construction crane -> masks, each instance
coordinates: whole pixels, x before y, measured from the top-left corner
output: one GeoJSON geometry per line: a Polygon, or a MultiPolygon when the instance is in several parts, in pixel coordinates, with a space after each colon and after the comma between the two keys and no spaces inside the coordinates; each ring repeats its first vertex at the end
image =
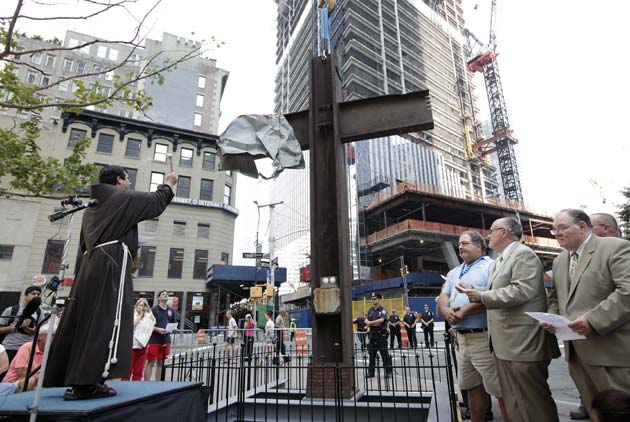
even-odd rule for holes
{"type": "Polygon", "coordinates": [[[463,30],[467,40],[468,53],[470,58],[467,63],[467,67],[470,71],[483,73],[489,105],[493,132],[491,137],[484,139],[479,138],[474,141],[473,147],[478,154],[483,157],[496,152],[501,176],[503,183],[503,188],[506,199],[522,203],[523,198],[515,152],[513,147],[518,141],[513,137],[509,122],[497,61],[495,25],[496,20],[497,0],[491,0],[491,13],[489,43],[485,45],[467,29],[463,30]],[[477,44],[480,48],[477,53],[472,53],[477,44]]]}

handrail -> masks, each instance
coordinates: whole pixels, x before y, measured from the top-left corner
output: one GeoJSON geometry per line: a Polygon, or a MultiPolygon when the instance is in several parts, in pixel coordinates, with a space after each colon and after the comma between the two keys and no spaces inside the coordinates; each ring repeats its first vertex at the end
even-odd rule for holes
{"type": "MultiPolygon", "coordinates": [[[[432,222],[411,219],[407,219],[387,227],[384,229],[370,234],[367,238],[367,244],[370,245],[376,242],[403,232],[412,230],[415,231],[429,232],[459,236],[464,232],[470,230],[476,231],[486,238],[490,231],[481,229],[442,223],[432,222]]],[[[526,236],[522,236],[526,244],[555,248],[560,248],[556,239],[547,238],[535,236],[526,236]]]]}
{"type": "Polygon", "coordinates": [[[366,210],[371,209],[387,201],[396,196],[406,192],[415,192],[442,196],[448,198],[465,200],[485,205],[493,205],[519,211],[526,212],[543,216],[549,216],[553,214],[548,211],[537,211],[528,206],[526,207],[524,203],[508,200],[501,199],[487,198],[483,201],[476,198],[467,197],[465,198],[455,197],[447,193],[442,187],[418,182],[404,181],[406,182],[400,182],[388,189],[385,189],[376,194],[367,206],[366,210]]]}

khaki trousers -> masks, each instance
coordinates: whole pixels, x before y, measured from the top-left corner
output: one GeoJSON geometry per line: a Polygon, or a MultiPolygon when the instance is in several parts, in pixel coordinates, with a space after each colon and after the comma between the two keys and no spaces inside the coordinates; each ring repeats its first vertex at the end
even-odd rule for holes
{"type": "Polygon", "coordinates": [[[549,360],[530,362],[507,361],[496,358],[498,376],[508,417],[510,422],[559,422],[557,409],[547,382],[549,360]]]}
{"type": "Polygon", "coordinates": [[[586,364],[581,360],[570,344],[572,349],[570,353],[569,370],[571,376],[581,396],[587,410],[591,415],[591,406],[594,396],[599,392],[607,390],[617,390],[630,392],[630,368],[626,367],[615,367],[597,366],[586,364]]]}

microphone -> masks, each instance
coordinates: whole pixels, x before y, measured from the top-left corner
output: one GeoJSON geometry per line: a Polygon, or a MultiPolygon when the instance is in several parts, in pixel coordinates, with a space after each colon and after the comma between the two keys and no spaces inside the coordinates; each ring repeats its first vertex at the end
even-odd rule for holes
{"type": "Polygon", "coordinates": [[[35,297],[29,301],[29,302],[24,308],[23,312],[17,319],[16,327],[19,332],[24,334],[28,334],[23,331],[21,327],[22,323],[27,319],[31,319],[31,322],[29,325],[29,328],[34,328],[36,321],[33,321],[31,318],[32,315],[37,312],[41,304],[41,297],[35,297]]]}
{"type": "Polygon", "coordinates": [[[59,211],[48,216],[48,218],[50,222],[54,222],[66,216],[66,211],[59,211]]]}
{"type": "Polygon", "coordinates": [[[74,208],[69,210],[65,210],[57,212],[48,216],[49,222],[53,222],[63,218],[67,215],[80,211],[86,208],[93,207],[99,205],[99,201],[96,199],[91,199],[91,200],[74,208]]]}

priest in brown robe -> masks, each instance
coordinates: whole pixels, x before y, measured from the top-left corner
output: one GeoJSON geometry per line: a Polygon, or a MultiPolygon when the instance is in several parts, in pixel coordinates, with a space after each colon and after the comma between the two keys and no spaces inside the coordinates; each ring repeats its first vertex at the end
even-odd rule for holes
{"type": "Polygon", "coordinates": [[[167,174],[164,184],[159,186],[155,192],[131,192],[128,173],[121,166],[107,166],[100,171],[98,184],[91,187],[91,197],[98,200],[98,205],[86,210],[83,217],[79,246],[84,253],[54,340],[44,380],[45,387],[72,386],[64,394],[65,401],[115,396],[116,390],[104,384],[106,379],[121,378],[128,374],[131,360],[133,332],[133,314],[131,264],[137,254],[138,244],[138,222],[160,216],[174,196],[173,189],[177,182],[175,173],[167,174]]]}

